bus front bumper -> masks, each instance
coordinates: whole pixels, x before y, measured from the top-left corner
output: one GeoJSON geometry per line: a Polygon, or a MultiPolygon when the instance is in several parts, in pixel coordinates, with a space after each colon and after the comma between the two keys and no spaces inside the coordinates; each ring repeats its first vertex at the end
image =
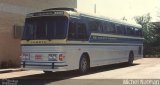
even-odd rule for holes
{"type": "Polygon", "coordinates": [[[63,62],[36,62],[26,61],[22,61],[21,64],[21,68],[25,70],[37,70],[50,71],[56,72],[57,71],[67,71],[66,67],[69,66],[65,64],[67,63],[63,62]]]}

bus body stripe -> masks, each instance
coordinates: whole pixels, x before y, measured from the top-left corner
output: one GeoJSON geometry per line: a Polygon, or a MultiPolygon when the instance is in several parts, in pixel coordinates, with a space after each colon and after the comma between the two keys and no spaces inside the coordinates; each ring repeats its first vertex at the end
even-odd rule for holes
{"type": "Polygon", "coordinates": [[[110,37],[123,38],[136,39],[143,39],[145,38],[138,37],[128,36],[118,35],[112,34],[108,34],[96,33],[91,33],[91,36],[103,36],[110,37]]]}
{"type": "Polygon", "coordinates": [[[70,43],[66,44],[21,44],[21,46],[74,46],[83,45],[87,46],[85,45],[92,46],[137,46],[144,45],[142,43],[140,44],[136,44],[122,43],[102,43],[104,44],[100,43],[102,44],[94,43],[87,43],[89,44],[85,43],[86,44],[78,43],[70,43]]]}
{"type": "MultiPolygon", "coordinates": [[[[77,44],[75,43],[82,44],[111,44],[109,43],[113,44],[111,43],[117,44],[121,44],[125,43],[134,44],[132,43],[138,44],[142,44],[144,39],[145,38],[136,37],[122,36],[107,34],[102,34],[94,33],[92,35],[91,33],[90,39],[88,41],[84,41],[80,40],[82,41],[77,40],[76,42],[76,40],[72,41],[73,45],[74,43],[77,44]]],[[[57,39],[53,40],[32,40],[26,41],[28,40],[23,40],[22,39],[21,44],[69,44],[67,43],[71,41],[69,41],[66,39],[57,39]]]]}

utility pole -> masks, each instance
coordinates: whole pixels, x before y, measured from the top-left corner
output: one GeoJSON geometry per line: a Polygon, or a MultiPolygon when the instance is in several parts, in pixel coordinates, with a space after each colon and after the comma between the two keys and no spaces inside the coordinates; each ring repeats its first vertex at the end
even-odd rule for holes
{"type": "Polygon", "coordinates": [[[97,7],[96,9],[96,4],[94,4],[94,12],[96,15],[97,7]]]}

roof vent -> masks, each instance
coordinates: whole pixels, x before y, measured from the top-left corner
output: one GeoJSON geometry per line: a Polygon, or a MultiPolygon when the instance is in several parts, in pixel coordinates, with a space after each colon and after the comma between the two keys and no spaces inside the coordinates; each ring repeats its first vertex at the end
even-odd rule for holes
{"type": "Polygon", "coordinates": [[[48,11],[57,10],[61,10],[72,11],[77,12],[77,10],[73,8],[48,8],[50,9],[46,9],[42,11],[48,11]]]}

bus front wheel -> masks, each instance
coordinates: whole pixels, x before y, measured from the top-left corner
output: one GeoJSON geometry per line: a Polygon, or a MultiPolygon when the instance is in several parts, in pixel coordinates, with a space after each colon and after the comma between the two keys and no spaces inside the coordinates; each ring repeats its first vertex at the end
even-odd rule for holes
{"type": "Polygon", "coordinates": [[[82,55],[81,60],[80,58],[79,68],[79,72],[82,74],[84,74],[88,72],[90,67],[89,60],[86,55],[82,55]]]}

